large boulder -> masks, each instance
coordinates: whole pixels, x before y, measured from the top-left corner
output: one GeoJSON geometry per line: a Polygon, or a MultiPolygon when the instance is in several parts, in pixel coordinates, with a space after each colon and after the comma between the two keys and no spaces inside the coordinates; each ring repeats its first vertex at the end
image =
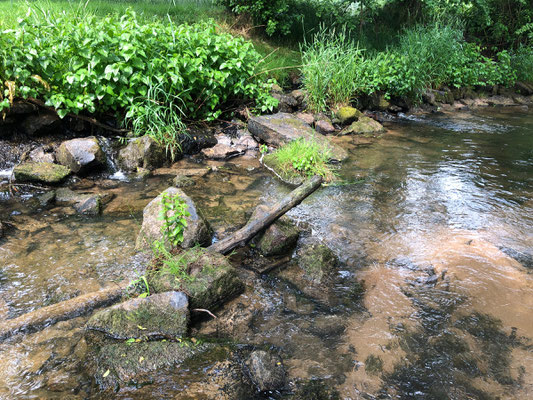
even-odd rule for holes
{"type": "Polygon", "coordinates": [[[375,134],[384,132],[385,128],[377,121],[371,118],[365,116],[361,116],[356,122],[354,122],[348,127],[341,131],[340,135],[355,134],[375,134]]]}
{"type": "Polygon", "coordinates": [[[293,249],[297,242],[299,237],[300,231],[285,215],[269,227],[266,230],[257,243],[258,250],[265,256],[270,256],[281,255],[286,253],[293,249]]]}
{"type": "Polygon", "coordinates": [[[184,269],[188,270],[188,276],[176,276],[172,271],[163,269],[150,274],[147,281],[152,292],[163,292],[171,290],[187,292],[191,309],[204,309],[213,310],[240,294],[244,289],[244,285],[237,275],[236,271],[231,265],[225,256],[218,253],[199,248],[193,248],[178,256],[184,264],[184,269]]]}
{"type": "Polygon", "coordinates": [[[271,391],[280,391],[287,385],[287,374],[280,357],[262,350],[257,350],[252,352],[245,363],[248,369],[251,379],[260,392],[271,391]]]}
{"type": "MultiPolygon", "coordinates": [[[[192,247],[198,244],[203,245],[209,245],[211,241],[211,231],[207,223],[190,197],[185,194],[182,190],[174,187],[170,187],[163,192],[149,203],[144,209],[142,226],[137,238],[136,245],[137,249],[147,248],[155,241],[165,240],[161,230],[164,222],[160,218],[160,213],[162,209],[161,199],[164,193],[174,196],[179,195],[179,197],[187,203],[187,210],[190,215],[186,217],[187,225],[184,231],[181,247],[186,248],[192,247]]],[[[164,243],[170,249],[170,243],[164,243]]]]}
{"type": "Polygon", "coordinates": [[[150,339],[159,338],[180,338],[186,335],[189,316],[187,296],[182,292],[172,291],[153,295],[145,298],[135,298],[100,311],[94,314],[87,323],[87,329],[103,332],[107,336],[115,339],[146,338],[150,339]]]}
{"type": "Polygon", "coordinates": [[[292,141],[301,138],[309,140],[313,140],[328,147],[331,152],[333,159],[340,160],[345,160],[348,156],[347,151],[341,147],[335,144],[326,137],[319,134],[302,120],[290,114],[282,113],[273,114],[273,115],[253,117],[248,121],[248,129],[253,136],[261,142],[275,147],[279,147],[292,141]]]}
{"type": "Polygon", "coordinates": [[[17,165],[14,169],[14,175],[16,180],[20,182],[32,182],[52,184],[58,183],[64,180],[71,172],[70,168],[65,166],[46,162],[28,162],[17,165]]]}
{"type": "Polygon", "coordinates": [[[56,152],[56,157],[59,163],[68,167],[75,173],[86,173],[96,169],[100,169],[106,165],[106,156],[101,147],[96,137],[91,137],[74,139],[66,141],[61,144],[56,152]]]}
{"type": "Polygon", "coordinates": [[[155,141],[154,139],[147,135],[146,136],[130,139],[127,145],[119,151],[118,158],[119,165],[127,171],[135,171],[139,168],[153,169],[161,166],[165,164],[167,160],[167,156],[165,147],[155,141]]]}

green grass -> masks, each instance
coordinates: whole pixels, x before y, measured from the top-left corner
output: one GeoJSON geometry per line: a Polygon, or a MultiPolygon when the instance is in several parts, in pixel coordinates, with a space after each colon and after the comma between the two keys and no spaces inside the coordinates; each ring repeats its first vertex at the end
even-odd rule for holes
{"type": "Polygon", "coordinates": [[[304,178],[319,175],[323,177],[326,182],[332,182],[335,178],[335,174],[328,163],[331,157],[331,153],[328,148],[312,140],[300,139],[291,142],[281,147],[265,157],[264,161],[267,165],[275,170],[281,178],[289,182],[294,182],[300,178],[304,178]]]}

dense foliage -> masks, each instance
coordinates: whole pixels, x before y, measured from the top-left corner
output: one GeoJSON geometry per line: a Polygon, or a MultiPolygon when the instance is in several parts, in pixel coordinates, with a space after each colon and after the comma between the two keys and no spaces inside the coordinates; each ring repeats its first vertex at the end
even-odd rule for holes
{"type": "Polygon", "coordinates": [[[453,21],[464,22],[466,34],[472,39],[476,39],[482,44],[488,47],[496,46],[500,48],[530,43],[533,37],[533,0],[527,0],[389,0],[252,0],[217,0],[236,14],[249,14],[256,24],[263,25],[269,35],[296,33],[300,36],[304,31],[313,32],[321,24],[331,27],[345,26],[348,30],[358,34],[360,40],[363,33],[378,32],[382,35],[397,32],[407,27],[436,20],[448,22],[453,21]]]}
{"type": "MultiPolygon", "coordinates": [[[[479,45],[465,42],[460,30],[444,26],[435,25],[431,27],[417,27],[407,30],[400,38],[398,45],[383,52],[372,52],[361,49],[342,33],[319,33],[313,42],[304,46],[302,74],[304,86],[308,90],[310,106],[317,111],[323,111],[327,105],[346,104],[357,97],[381,92],[387,97],[404,97],[417,98],[425,88],[439,88],[445,85],[458,88],[473,87],[499,84],[511,86],[517,78],[517,71],[513,68],[511,55],[505,50],[498,53],[496,60],[484,56],[479,45]]],[[[521,62],[518,58],[515,62],[515,68],[521,62]]]]}
{"type": "Polygon", "coordinates": [[[210,120],[218,117],[226,105],[236,100],[254,99],[258,108],[264,111],[276,104],[269,94],[270,83],[255,70],[262,58],[248,41],[225,34],[217,33],[213,23],[188,24],[178,25],[165,20],[141,21],[134,12],[129,11],[121,17],[115,14],[100,18],[88,14],[78,15],[71,14],[51,15],[45,12],[23,18],[16,29],[6,30],[0,35],[0,81],[7,82],[11,89],[5,91],[3,101],[0,97],[0,109],[8,107],[10,95],[38,98],[55,108],[60,116],[86,111],[92,113],[115,113],[126,116],[125,124],[130,124],[139,135],[147,132],[168,143],[176,140],[182,126],[180,122],[184,118],[200,118],[210,120]]]}

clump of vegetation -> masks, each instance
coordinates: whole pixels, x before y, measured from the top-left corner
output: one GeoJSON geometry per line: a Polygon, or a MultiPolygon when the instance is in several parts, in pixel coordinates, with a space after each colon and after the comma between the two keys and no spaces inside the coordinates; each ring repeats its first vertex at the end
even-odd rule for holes
{"type": "Polygon", "coordinates": [[[167,192],[163,192],[161,200],[161,209],[159,217],[163,222],[161,229],[164,238],[163,242],[168,242],[172,248],[176,248],[184,241],[184,233],[187,226],[187,219],[190,215],[187,202],[178,194],[172,195],[167,192]]]}
{"type": "MultiPolygon", "coordinates": [[[[264,111],[272,108],[277,102],[269,94],[271,84],[263,74],[256,74],[255,68],[262,58],[249,41],[226,34],[218,33],[213,22],[177,25],[170,20],[141,20],[131,9],[121,16],[114,14],[101,18],[84,11],[76,13],[54,13],[30,9],[27,16],[21,19],[16,28],[3,31],[0,36],[0,81],[7,83],[6,97],[36,98],[55,108],[61,117],[70,113],[115,114],[136,135],[151,134],[159,141],[178,146],[184,119],[201,119],[212,120],[218,118],[226,107],[238,100],[254,100],[258,109],[264,111]]],[[[0,105],[0,111],[9,105],[5,100],[0,105]]]]}
{"type": "Polygon", "coordinates": [[[382,52],[374,52],[363,50],[349,38],[346,32],[322,31],[318,33],[313,41],[304,45],[302,49],[303,54],[302,81],[308,92],[309,105],[313,111],[324,111],[330,106],[348,104],[358,97],[382,93],[386,98],[397,97],[417,99],[425,89],[446,86],[460,88],[500,84],[507,86],[513,85],[517,77],[515,68],[512,66],[510,54],[506,51],[500,51],[494,59],[484,56],[479,45],[465,42],[461,30],[437,24],[430,27],[418,26],[405,31],[401,36],[397,45],[382,52]]]}
{"type": "Polygon", "coordinates": [[[326,182],[332,182],[335,178],[335,174],[329,162],[331,157],[331,153],[327,146],[319,143],[313,140],[303,139],[297,139],[281,147],[265,157],[265,163],[274,169],[280,176],[284,180],[291,181],[298,177],[304,178],[316,175],[322,176],[326,182]]]}

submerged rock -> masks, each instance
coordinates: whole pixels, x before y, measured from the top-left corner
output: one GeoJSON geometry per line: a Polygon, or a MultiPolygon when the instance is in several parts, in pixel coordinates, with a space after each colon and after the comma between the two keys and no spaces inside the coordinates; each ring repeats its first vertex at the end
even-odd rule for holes
{"type": "Polygon", "coordinates": [[[257,247],[262,254],[266,256],[271,256],[284,254],[290,251],[297,243],[300,231],[288,218],[284,216],[279,219],[266,230],[257,243],[257,247]]]}
{"type": "Polygon", "coordinates": [[[142,338],[181,338],[186,334],[189,319],[188,302],[187,296],[182,292],[171,291],[157,294],[144,298],[135,298],[95,313],[86,324],[87,329],[99,331],[112,338],[119,339],[142,338]]]}
{"type": "Polygon", "coordinates": [[[49,191],[39,196],[38,199],[39,203],[41,207],[46,207],[53,203],[55,199],[56,195],[56,191],[49,191]]]}
{"type": "MultiPolygon", "coordinates": [[[[136,248],[140,249],[149,247],[153,241],[165,239],[161,231],[164,222],[160,218],[160,214],[162,207],[161,200],[164,192],[174,196],[178,196],[187,203],[187,210],[191,216],[186,217],[187,225],[184,231],[183,236],[182,248],[188,248],[198,244],[203,245],[209,245],[211,241],[211,231],[207,223],[191,198],[178,188],[170,187],[164,191],[147,205],[144,209],[142,227],[137,237],[136,248]]],[[[170,243],[165,243],[166,247],[170,247],[170,243]]]]}
{"type": "Polygon", "coordinates": [[[70,168],[75,173],[85,173],[90,172],[90,170],[103,168],[106,164],[106,157],[96,137],[92,136],[91,137],[68,140],[62,143],[57,150],[56,155],[58,162],[70,168]]]}
{"type": "Polygon", "coordinates": [[[373,119],[365,116],[361,116],[356,122],[354,122],[348,127],[341,131],[341,135],[354,134],[369,134],[380,133],[385,131],[385,129],[380,123],[373,119]]]}
{"type": "Polygon", "coordinates": [[[329,138],[322,136],[300,119],[290,114],[282,113],[278,113],[273,115],[253,117],[249,119],[248,129],[255,138],[262,142],[275,147],[279,147],[292,141],[301,138],[308,140],[312,140],[327,147],[331,151],[332,159],[343,160],[347,158],[348,154],[346,150],[330,141],[329,138]]]}
{"type": "Polygon", "coordinates": [[[28,162],[17,165],[14,169],[14,175],[16,180],[20,182],[30,182],[54,184],[62,181],[72,172],[69,168],[64,166],[47,162],[28,162]]]}
{"type": "Polygon", "coordinates": [[[322,283],[330,275],[333,273],[338,262],[337,258],[330,248],[320,241],[315,239],[307,239],[301,243],[297,251],[297,258],[299,267],[304,271],[305,277],[315,283],[322,283]]]}
{"type": "Polygon", "coordinates": [[[73,207],[79,214],[86,215],[99,215],[101,211],[101,200],[99,195],[89,195],[84,199],[79,201],[74,204],[73,207]]]}
{"type": "Polygon", "coordinates": [[[169,271],[157,271],[149,275],[148,281],[150,289],[155,292],[163,292],[171,290],[183,291],[187,293],[189,297],[190,309],[198,308],[211,310],[215,309],[238,295],[244,290],[244,285],[237,275],[236,271],[224,255],[199,248],[193,248],[180,255],[185,262],[184,269],[189,271],[187,277],[176,276],[169,271]]]}
{"type": "Polygon", "coordinates": [[[173,180],[173,182],[174,186],[178,188],[182,188],[194,186],[196,185],[196,183],[194,179],[190,177],[182,175],[177,175],[173,180]]]}
{"type": "Polygon", "coordinates": [[[258,350],[251,353],[245,363],[248,369],[251,378],[254,383],[260,392],[269,391],[280,391],[287,385],[287,375],[281,359],[279,356],[260,350],[258,350]]]}
{"type": "Polygon", "coordinates": [[[118,343],[105,345],[98,349],[95,359],[95,368],[94,375],[96,382],[102,390],[109,389],[116,390],[133,382],[138,385],[152,382],[154,373],[164,370],[175,369],[188,360],[212,348],[214,345],[206,344],[195,345],[187,343],[165,342],[144,342],[140,343],[118,343]]]}
{"type": "Polygon", "coordinates": [[[120,150],[118,156],[118,161],[122,168],[128,171],[135,171],[139,168],[153,169],[164,165],[167,160],[165,147],[155,141],[154,139],[147,135],[146,136],[130,139],[128,142],[127,146],[120,150]]]}
{"type": "Polygon", "coordinates": [[[342,107],[337,111],[336,116],[338,120],[339,120],[341,124],[346,125],[352,123],[352,122],[357,120],[359,117],[364,116],[362,112],[353,107],[347,106],[343,107],[342,107]]]}

